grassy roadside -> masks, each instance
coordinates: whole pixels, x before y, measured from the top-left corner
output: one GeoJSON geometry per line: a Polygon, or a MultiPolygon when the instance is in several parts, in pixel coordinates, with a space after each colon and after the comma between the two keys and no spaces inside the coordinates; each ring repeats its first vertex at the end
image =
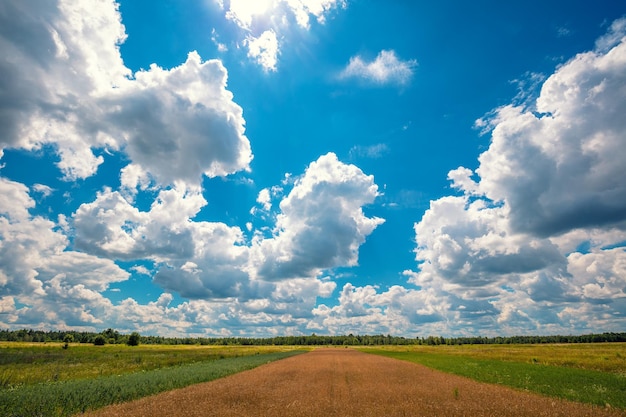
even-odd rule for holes
{"type": "Polygon", "coordinates": [[[211,346],[189,345],[144,345],[136,346],[116,345],[94,346],[90,344],[70,344],[69,349],[62,349],[62,343],[34,343],[0,342],[0,389],[13,388],[46,382],[68,381],[74,379],[83,379],[145,371],[203,361],[277,352],[295,349],[293,347],[277,346],[211,346]]]}
{"type": "Polygon", "coordinates": [[[110,404],[128,401],[165,391],[180,388],[197,383],[209,381],[256,367],[269,362],[295,355],[304,351],[287,351],[234,357],[193,363],[147,371],[85,379],[78,379],[59,382],[43,383],[0,390],[0,415],[8,417],[53,416],[67,416],[103,407],[110,404]]]}
{"type": "Polygon", "coordinates": [[[365,352],[418,363],[439,370],[471,378],[478,381],[499,384],[544,395],[603,406],[609,405],[615,408],[626,409],[626,373],[618,368],[611,372],[588,369],[589,361],[583,359],[577,360],[578,356],[575,351],[568,355],[566,359],[570,366],[541,364],[541,352],[525,351],[531,354],[531,361],[518,361],[506,351],[508,347],[503,346],[498,349],[493,350],[488,354],[478,348],[472,348],[474,352],[457,348],[436,350],[437,348],[421,349],[417,347],[408,349],[386,348],[371,348],[359,349],[365,352]]]}

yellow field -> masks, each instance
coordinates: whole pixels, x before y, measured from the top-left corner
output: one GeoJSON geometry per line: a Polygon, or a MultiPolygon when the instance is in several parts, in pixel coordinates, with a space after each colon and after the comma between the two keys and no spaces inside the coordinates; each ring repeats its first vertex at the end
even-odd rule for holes
{"type": "Polygon", "coordinates": [[[501,345],[451,345],[427,346],[423,345],[415,346],[386,346],[382,349],[397,351],[413,351],[417,352],[461,356],[466,356],[479,359],[493,359],[505,361],[521,362],[595,370],[620,374],[626,376],[626,343],[585,343],[581,344],[523,344],[501,345]]]}
{"type": "Polygon", "coordinates": [[[293,347],[277,346],[211,346],[189,345],[143,345],[132,347],[124,345],[114,345],[96,346],[84,344],[70,344],[68,349],[62,349],[63,343],[40,343],[0,342],[0,387],[13,386],[43,382],[90,378],[107,375],[114,375],[160,368],[207,360],[285,351],[294,349],[293,347]]]}

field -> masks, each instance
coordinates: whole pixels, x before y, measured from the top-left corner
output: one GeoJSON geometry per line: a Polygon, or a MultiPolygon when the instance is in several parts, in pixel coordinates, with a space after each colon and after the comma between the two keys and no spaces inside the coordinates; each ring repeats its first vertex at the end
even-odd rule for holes
{"type": "MultiPolygon", "coordinates": [[[[59,344],[2,343],[0,347],[0,416],[67,416],[78,413],[236,374],[206,385],[211,391],[208,400],[216,407],[225,402],[234,407],[228,398],[235,396],[241,415],[325,415],[310,413],[260,413],[258,407],[247,414],[243,408],[254,406],[253,398],[260,396],[268,408],[278,404],[288,405],[289,395],[296,395],[290,400],[296,404],[305,401],[301,396],[311,396],[324,403],[330,401],[333,408],[322,408],[332,415],[361,415],[363,408],[341,405],[339,401],[354,401],[354,396],[371,395],[369,407],[391,415],[405,415],[397,411],[408,405],[442,408],[439,415],[455,415],[448,407],[468,410],[487,406],[479,400],[485,395],[500,395],[529,409],[544,401],[566,411],[571,403],[555,402],[550,397],[592,404],[593,413],[581,412],[566,415],[626,415],[626,344],[508,345],[418,346],[392,346],[359,348],[364,354],[352,349],[315,349],[309,354],[272,362],[304,352],[293,347],[273,346],[162,346],[143,345],[136,347],[116,345],[97,346],[73,344],[66,350],[59,344]],[[239,382],[238,394],[221,392],[232,378],[244,378],[239,382]],[[388,404],[375,405],[376,401],[389,401],[405,388],[418,390],[388,404]],[[549,397],[519,399],[516,395],[532,391],[549,397]],[[500,385],[484,385],[450,374],[458,374],[475,380],[500,385]],[[312,393],[314,384],[320,385],[325,394],[312,393]],[[445,404],[432,405],[435,392],[445,404]],[[387,369],[396,368],[401,375],[386,375],[387,369]],[[258,374],[267,379],[253,383],[252,375],[258,374]],[[434,385],[426,396],[419,389],[426,390],[426,382],[434,385]],[[433,371],[414,364],[421,364],[447,373],[433,371]],[[387,400],[375,396],[385,391],[387,400]],[[237,373],[263,365],[251,372],[237,373]],[[388,361],[381,365],[372,358],[388,361]],[[503,386],[513,387],[518,391],[508,391],[503,386]],[[302,383],[302,393],[296,385],[302,383]]],[[[125,410],[119,414],[100,415],[157,415],[154,410],[149,412],[125,410]]],[[[201,384],[181,390],[198,389],[203,396],[201,384]]],[[[168,407],[160,405],[157,411],[168,407]]]]}
{"type": "Polygon", "coordinates": [[[615,373],[626,377],[626,343],[581,343],[579,344],[508,344],[476,345],[404,346],[393,346],[383,347],[385,351],[408,352],[413,352],[417,355],[428,355],[461,356],[468,358],[528,363],[552,366],[576,368],[615,373]]]}
{"type": "Polygon", "coordinates": [[[416,346],[404,347],[364,348],[363,351],[421,364],[439,370],[471,378],[478,381],[500,384],[549,396],[599,405],[608,405],[626,410],[626,343],[600,343],[596,344],[513,345],[416,346]]]}
{"type": "Polygon", "coordinates": [[[144,371],[204,361],[293,350],[293,347],[257,346],[211,346],[189,345],[142,345],[138,346],[116,345],[94,346],[90,344],[70,344],[69,349],[62,349],[62,343],[34,343],[0,342],[0,389],[16,387],[46,382],[66,381],[76,379],[82,379],[144,371]]]}
{"type": "Polygon", "coordinates": [[[623,411],[554,399],[497,385],[481,383],[465,378],[433,370],[418,364],[360,352],[354,349],[332,348],[321,348],[218,380],[98,410],[88,417],[146,416],[155,417],[176,415],[180,417],[197,416],[242,417],[246,416],[289,417],[305,416],[309,417],[336,416],[346,417],[445,416],[499,417],[516,416],[536,417],[541,416],[625,416],[623,411]]]}
{"type": "Polygon", "coordinates": [[[114,345],[100,346],[72,345],[67,349],[62,349],[60,344],[21,344],[7,343],[0,350],[0,377],[4,381],[0,389],[0,416],[66,416],[114,403],[128,401],[149,395],[219,378],[253,368],[262,364],[300,353],[292,348],[274,347],[139,346],[133,347],[114,345]]]}

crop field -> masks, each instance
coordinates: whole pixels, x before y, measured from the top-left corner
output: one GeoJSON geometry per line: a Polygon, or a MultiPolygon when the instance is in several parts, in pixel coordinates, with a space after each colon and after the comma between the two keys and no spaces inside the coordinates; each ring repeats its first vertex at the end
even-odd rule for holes
{"type": "Polygon", "coordinates": [[[382,350],[402,352],[410,351],[416,354],[430,355],[461,356],[469,358],[506,361],[521,362],[553,366],[569,367],[609,372],[626,375],[626,343],[581,343],[579,344],[523,344],[451,345],[429,346],[424,345],[408,346],[386,346],[382,350]]]}
{"type": "Polygon", "coordinates": [[[380,416],[390,417],[401,416],[468,416],[527,417],[550,416],[576,417],[581,416],[624,416],[625,412],[612,408],[566,401],[493,384],[482,383],[458,376],[437,371],[418,364],[365,353],[349,348],[319,348],[308,353],[284,359],[218,380],[123,404],[114,405],[88,414],[89,417],[146,416],[155,417],[176,415],[181,417],[192,416],[240,417],[247,416],[289,417],[298,416],[318,417],[327,416],[357,417],[380,416]]]}
{"type": "Polygon", "coordinates": [[[471,378],[478,381],[500,384],[553,397],[594,404],[626,409],[626,343],[599,343],[592,344],[516,345],[486,345],[385,347],[367,348],[360,349],[366,352],[417,363],[439,370],[471,378]]]}
{"type": "Polygon", "coordinates": [[[90,378],[144,371],[203,361],[286,351],[295,349],[291,347],[259,346],[211,346],[189,345],[142,345],[138,346],[116,345],[94,346],[90,344],[70,344],[69,349],[62,349],[62,343],[34,343],[0,342],[0,388],[12,388],[45,382],[51,382],[90,378]]]}
{"type": "Polygon", "coordinates": [[[288,347],[262,347],[152,346],[148,345],[135,347],[115,345],[98,346],[73,344],[67,349],[62,349],[60,344],[43,344],[3,343],[0,348],[0,416],[65,416],[114,403],[127,401],[153,394],[219,378],[302,352],[288,347]]]}
{"type": "Polygon", "coordinates": [[[568,415],[626,415],[626,344],[407,346],[384,346],[361,348],[315,348],[305,355],[301,348],[278,346],[184,346],[145,345],[134,347],[115,345],[98,346],[74,344],[65,350],[59,344],[0,343],[0,416],[69,416],[99,409],[97,416],[130,415],[182,415],[300,415],[304,416],[331,415],[568,415]],[[182,405],[189,408],[172,410],[182,405]],[[144,400],[140,398],[162,393],[144,400]]]}

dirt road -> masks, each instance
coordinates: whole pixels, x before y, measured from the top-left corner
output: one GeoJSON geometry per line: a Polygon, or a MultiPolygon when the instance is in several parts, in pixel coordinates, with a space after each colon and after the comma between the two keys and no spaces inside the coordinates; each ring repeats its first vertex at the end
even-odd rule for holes
{"type": "Polygon", "coordinates": [[[292,416],[353,416],[357,417],[376,416],[561,416],[626,416],[626,413],[557,400],[493,385],[483,384],[464,378],[438,372],[416,364],[363,353],[349,349],[332,348],[318,350],[275,362],[225,378],[106,408],[89,415],[94,417],[131,416],[238,416],[265,416],[269,417],[292,416]]]}

